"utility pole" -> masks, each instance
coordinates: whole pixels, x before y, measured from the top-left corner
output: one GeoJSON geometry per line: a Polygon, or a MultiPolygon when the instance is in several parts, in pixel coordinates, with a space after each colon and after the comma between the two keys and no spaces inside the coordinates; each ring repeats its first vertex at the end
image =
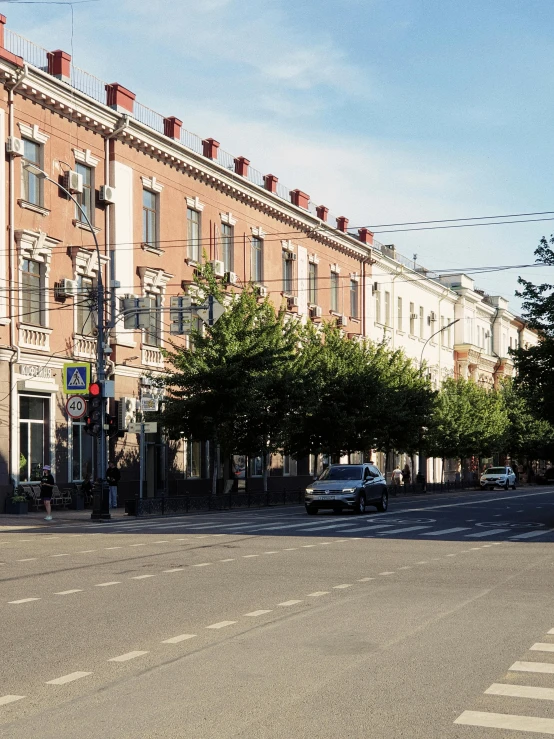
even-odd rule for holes
{"type": "Polygon", "coordinates": [[[111,515],[109,511],[109,490],[106,479],[107,463],[107,448],[105,428],[106,420],[106,381],[104,359],[104,338],[105,334],[104,317],[105,296],[102,273],[102,264],[99,243],[94,229],[86,212],[71,192],[55,180],[49,177],[47,173],[33,164],[27,163],[22,165],[31,173],[53,184],[65,193],[74,203],[87,224],[94,239],[98,263],[97,294],[97,343],[96,370],[97,380],[102,389],[103,399],[100,408],[100,433],[98,437],[97,470],[97,478],[100,489],[94,497],[93,509],[91,519],[102,520],[110,519],[111,515]]]}

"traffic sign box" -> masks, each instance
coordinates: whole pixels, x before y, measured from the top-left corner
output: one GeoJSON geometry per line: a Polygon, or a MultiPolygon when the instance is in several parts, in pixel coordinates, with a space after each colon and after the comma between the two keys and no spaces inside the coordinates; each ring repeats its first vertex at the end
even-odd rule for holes
{"type": "Polygon", "coordinates": [[[63,389],[66,394],[76,395],[81,394],[83,395],[88,394],[90,379],[90,363],[74,362],[72,363],[65,363],[63,367],[63,389]]]}
{"type": "Polygon", "coordinates": [[[82,397],[78,395],[70,397],[67,401],[65,407],[67,413],[69,417],[75,420],[82,418],[85,414],[87,409],[87,404],[86,400],[82,397]]]}

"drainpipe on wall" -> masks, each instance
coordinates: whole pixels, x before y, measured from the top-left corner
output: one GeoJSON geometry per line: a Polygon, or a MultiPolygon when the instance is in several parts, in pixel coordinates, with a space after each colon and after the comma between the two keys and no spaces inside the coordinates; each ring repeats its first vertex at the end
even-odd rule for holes
{"type": "MultiPolygon", "coordinates": [[[[16,311],[15,307],[16,285],[16,277],[18,273],[16,266],[15,241],[15,192],[14,155],[9,155],[9,166],[8,206],[9,218],[9,263],[8,267],[9,279],[9,307],[10,329],[10,347],[12,354],[9,365],[9,381],[10,393],[9,412],[10,444],[8,468],[9,477],[15,484],[19,476],[19,466],[15,455],[17,451],[14,441],[17,437],[16,418],[17,391],[14,379],[15,372],[14,367],[15,363],[20,363],[20,350],[16,337],[16,311]]],[[[28,72],[28,65],[25,63],[23,68],[12,85],[8,89],[8,136],[14,136],[14,93],[17,87],[23,82],[28,72]]]]}

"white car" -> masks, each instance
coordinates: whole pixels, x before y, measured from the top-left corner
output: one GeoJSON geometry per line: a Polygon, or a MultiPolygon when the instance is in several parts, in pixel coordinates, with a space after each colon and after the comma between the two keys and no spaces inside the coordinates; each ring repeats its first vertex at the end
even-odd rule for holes
{"type": "Polygon", "coordinates": [[[505,466],[507,467],[492,467],[485,470],[480,479],[480,485],[482,489],[492,489],[495,487],[501,487],[507,490],[511,487],[514,491],[516,488],[516,476],[511,467],[505,466]]]}

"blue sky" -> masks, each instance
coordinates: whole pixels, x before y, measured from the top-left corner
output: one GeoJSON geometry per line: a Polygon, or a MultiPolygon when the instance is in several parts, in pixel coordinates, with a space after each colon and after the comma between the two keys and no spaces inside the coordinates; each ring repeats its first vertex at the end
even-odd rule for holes
{"type": "MultiPolygon", "coordinates": [[[[554,4],[549,0],[330,0],[295,2],[286,0],[149,0],[101,0],[74,6],[73,39],[69,6],[1,3],[11,29],[49,49],[73,50],[74,63],[109,82],[117,81],[135,91],[138,100],[165,115],[177,115],[191,132],[216,138],[227,151],[247,156],[258,170],[275,173],[290,189],[299,187],[337,214],[348,216],[352,226],[553,210],[551,195],[554,58],[554,4]]],[[[406,257],[417,253],[420,261],[433,270],[534,262],[533,252],[541,236],[554,232],[554,222],[375,235],[384,243],[394,243],[406,257]]],[[[519,304],[513,296],[518,273],[535,280],[554,279],[554,272],[535,268],[477,276],[478,287],[507,297],[516,310],[519,304]]]]}

